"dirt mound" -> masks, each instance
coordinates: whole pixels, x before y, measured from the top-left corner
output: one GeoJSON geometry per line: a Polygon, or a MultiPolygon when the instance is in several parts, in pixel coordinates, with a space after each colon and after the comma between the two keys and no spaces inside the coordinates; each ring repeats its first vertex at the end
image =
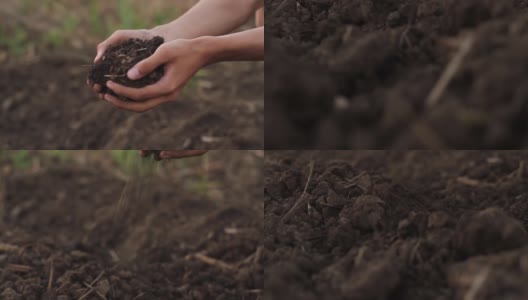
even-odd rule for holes
{"type": "Polygon", "coordinates": [[[127,183],[99,169],[91,168],[56,167],[41,173],[10,176],[6,179],[4,222],[0,224],[0,299],[80,299],[102,299],[256,299],[263,287],[263,270],[260,245],[262,217],[251,200],[262,192],[253,182],[259,178],[246,177],[240,179],[241,186],[255,186],[255,190],[233,191],[226,179],[225,171],[213,173],[210,179],[221,185],[222,196],[214,199],[200,194],[190,193],[174,180],[140,178],[127,183]],[[125,199],[120,198],[125,188],[125,199]]]}
{"type": "Polygon", "coordinates": [[[361,149],[396,148],[499,148],[526,147],[528,143],[528,128],[524,121],[528,115],[526,91],[527,60],[521,49],[525,48],[528,38],[526,30],[528,2],[523,0],[491,1],[385,0],[297,1],[266,1],[267,16],[266,125],[266,147],[270,149],[313,148],[357,148],[361,149]],[[271,135],[280,130],[281,134],[276,136],[271,135]]]}
{"type": "Polygon", "coordinates": [[[526,167],[528,152],[357,152],[267,152],[265,168],[265,248],[269,256],[265,277],[266,283],[265,299],[467,299],[472,292],[474,299],[502,299],[507,295],[514,299],[525,299],[528,293],[523,282],[528,274],[523,262],[526,255],[528,214],[526,186],[528,179],[526,167]]]}
{"type": "Polygon", "coordinates": [[[134,66],[138,63],[154,54],[158,47],[164,43],[163,37],[155,37],[149,40],[130,39],[118,45],[114,45],[108,48],[98,64],[94,65],[89,72],[88,79],[96,84],[100,84],[103,88],[101,93],[108,93],[115,94],[110,90],[106,86],[107,81],[111,80],[122,85],[131,87],[140,88],[154,83],[158,81],[163,77],[164,71],[164,67],[160,66],[153,72],[138,80],[130,80],[126,74],[134,66]]]}

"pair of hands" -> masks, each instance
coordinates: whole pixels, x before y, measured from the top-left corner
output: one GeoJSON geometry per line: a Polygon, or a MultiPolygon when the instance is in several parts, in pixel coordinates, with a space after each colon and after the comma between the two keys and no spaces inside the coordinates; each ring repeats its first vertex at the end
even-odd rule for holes
{"type": "MultiPolygon", "coordinates": [[[[159,155],[160,159],[179,159],[183,158],[196,156],[200,156],[209,151],[207,150],[175,150],[171,151],[161,151],[159,155]]],[[[151,151],[147,150],[141,150],[139,154],[143,157],[149,156],[151,151]]]]}
{"type": "MultiPolygon", "coordinates": [[[[100,99],[105,100],[122,109],[137,112],[144,112],[164,103],[174,101],[178,98],[185,85],[199,69],[210,63],[210,56],[207,48],[200,39],[177,39],[163,43],[152,56],[140,62],[130,70],[127,75],[132,80],[137,80],[150,73],[160,66],[165,65],[165,73],[162,79],[156,83],[142,88],[133,88],[124,86],[111,81],[107,81],[107,87],[118,95],[126,97],[134,101],[123,101],[114,96],[101,93],[102,87],[89,81],[86,83],[98,94],[100,99]]],[[[120,43],[131,38],[150,39],[158,35],[153,30],[119,30],[97,47],[97,53],[94,63],[99,63],[109,46],[120,43]]]]}

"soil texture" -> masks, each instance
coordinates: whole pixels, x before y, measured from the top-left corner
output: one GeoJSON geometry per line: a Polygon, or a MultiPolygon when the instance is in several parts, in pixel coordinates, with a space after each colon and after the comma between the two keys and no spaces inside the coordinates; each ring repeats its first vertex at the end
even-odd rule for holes
{"type": "MultiPolygon", "coordinates": [[[[216,185],[214,193],[195,193],[183,187],[182,181],[168,178],[138,178],[127,183],[112,171],[93,166],[56,166],[37,171],[7,175],[2,179],[2,221],[0,227],[0,298],[7,300],[47,300],[156,299],[259,299],[263,286],[263,274],[261,241],[262,223],[261,181],[255,171],[255,157],[237,154],[237,165],[219,167],[208,175],[216,185]],[[231,171],[246,175],[237,179],[230,177],[231,171]]],[[[223,153],[221,163],[228,162],[233,155],[223,153]]],[[[218,159],[210,159],[218,166],[218,159]]]]}
{"type": "Polygon", "coordinates": [[[267,254],[265,264],[265,299],[282,300],[300,299],[365,300],[398,299],[421,300],[474,299],[491,300],[508,299],[519,300],[528,298],[528,290],[525,283],[528,278],[528,269],[525,263],[528,258],[528,193],[526,189],[528,182],[528,152],[448,151],[437,152],[425,151],[402,152],[376,151],[321,152],[267,151],[265,166],[265,229],[264,246],[267,254]]]}
{"type": "Polygon", "coordinates": [[[528,46],[528,0],[487,1],[475,0],[463,1],[423,0],[348,0],[326,1],[304,0],[295,1],[271,0],[266,2],[266,78],[266,149],[434,149],[445,148],[468,149],[503,149],[524,148],[528,146],[528,94],[527,90],[528,62],[523,50],[528,46]]]}
{"type": "Polygon", "coordinates": [[[155,37],[149,40],[130,39],[120,44],[111,46],[108,49],[102,57],[100,62],[92,67],[87,78],[94,83],[102,85],[102,93],[108,93],[116,95],[106,87],[106,83],[111,80],[122,85],[136,88],[140,88],[157,82],[164,76],[164,66],[159,67],[151,73],[138,80],[130,80],[127,75],[129,70],[138,63],[154,54],[158,47],[164,43],[163,37],[155,37]]]}

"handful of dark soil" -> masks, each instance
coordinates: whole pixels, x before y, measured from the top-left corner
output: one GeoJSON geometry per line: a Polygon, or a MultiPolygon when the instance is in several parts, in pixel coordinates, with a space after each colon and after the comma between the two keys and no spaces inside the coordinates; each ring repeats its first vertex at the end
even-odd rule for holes
{"type": "Polygon", "coordinates": [[[109,47],[98,64],[93,65],[88,76],[91,81],[102,86],[102,93],[107,93],[115,95],[111,90],[106,87],[106,83],[110,80],[128,87],[140,88],[154,83],[160,80],[164,74],[164,68],[161,66],[148,75],[138,80],[130,80],[127,75],[128,71],[139,62],[153,55],[157,48],[164,43],[164,39],[158,36],[148,40],[130,39],[120,44],[109,47]]]}

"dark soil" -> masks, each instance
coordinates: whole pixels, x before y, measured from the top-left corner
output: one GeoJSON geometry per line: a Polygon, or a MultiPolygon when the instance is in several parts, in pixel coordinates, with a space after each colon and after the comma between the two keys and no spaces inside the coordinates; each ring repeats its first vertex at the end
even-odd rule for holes
{"type": "Polygon", "coordinates": [[[210,173],[210,182],[215,182],[217,191],[207,195],[191,192],[175,179],[151,178],[137,178],[127,184],[103,168],[91,166],[51,167],[41,171],[7,175],[5,189],[0,190],[0,195],[4,195],[0,228],[0,300],[77,300],[87,293],[86,300],[115,299],[160,299],[258,299],[263,287],[263,267],[261,262],[262,192],[259,175],[255,174],[255,158],[247,155],[223,153],[221,161],[211,158],[211,163],[221,166],[210,173]],[[238,157],[237,166],[226,165],[227,157],[238,157]],[[216,264],[198,258],[201,254],[221,262],[216,264]],[[231,178],[231,170],[245,177],[231,178]],[[125,187],[125,203],[120,198],[125,187]]]}
{"type": "Polygon", "coordinates": [[[107,81],[111,80],[122,85],[136,88],[140,88],[157,82],[164,76],[164,66],[160,66],[153,72],[138,80],[130,80],[127,75],[127,72],[138,63],[154,54],[158,47],[164,43],[163,37],[155,37],[150,40],[130,39],[118,45],[114,45],[108,48],[98,64],[94,65],[89,72],[88,79],[94,83],[102,85],[102,93],[108,93],[116,95],[106,87],[107,81]]]}
{"type": "Polygon", "coordinates": [[[263,95],[264,76],[262,63],[222,63],[208,67],[199,78],[194,79],[176,102],[166,104],[145,113],[139,114],[120,110],[107,102],[99,100],[96,95],[86,84],[86,66],[94,57],[90,55],[78,57],[69,53],[48,53],[29,62],[12,61],[4,64],[0,71],[0,149],[263,149],[264,110],[263,95]]]}
{"type": "Polygon", "coordinates": [[[328,148],[332,149],[443,148],[483,149],[523,148],[528,146],[528,94],[527,90],[528,60],[523,50],[528,46],[528,2],[524,0],[489,1],[475,0],[466,1],[420,0],[384,0],[292,1],[272,0],[266,2],[266,78],[266,149],[328,148]],[[448,66],[462,50],[464,44],[469,44],[469,51],[456,66],[454,75],[433,106],[426,105],[426,100],[448,66]]]}
{"type": "Polygon", "coordinates": [[[420,300],[474,299],[491,300],[508,299],[519,300],[528,298],[526,260],[528,256],[528,193],[526,189],[528,182],[528,152],[457,152],[453,151],[433,152],[426,151],[408,152],[357,151],[341,152],[273,152],[267,151],[265,167],[265,238],[264,245],[267,255],[265,275],[265,299],[282,300],[302,299],[363,300],[399,299],[420,300]],[[310,161],[315,163],[310,177],[310,161]]]}

